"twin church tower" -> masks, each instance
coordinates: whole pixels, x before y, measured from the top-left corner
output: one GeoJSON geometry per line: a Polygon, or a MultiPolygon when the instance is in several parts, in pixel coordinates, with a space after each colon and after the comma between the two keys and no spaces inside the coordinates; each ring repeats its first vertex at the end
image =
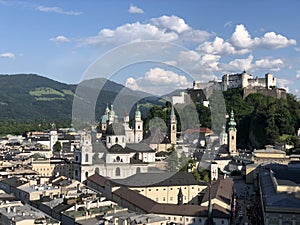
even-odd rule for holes
{"type": "MultiPolygon", "coordinates": [[[[129,122],[130,120],[128,112],[125,115],[122,123],[123,127],[119,129],[124,129],[125,137],[124,141],[124,145],[127,143],[138,143],[142,141],[144,137],[143,136],[143,122],[140,109],[138,103],[137,105],[134,118],[132,126],[130,128],[129,122]]],[[[107,104],[107,106],[104,115],[101,116],[100,125],[101,133],[104,134],[111,133],[109,129],[111,127],[115,130],[118,129],[117,126],[111,126],[112,125],[120,123],[120,121],[118,121],[118,117],[113,109],[113,105],[109,108],[107,104]]],[[[170,116],[169,125],[169,137],[171,144],[176,144],[177,121],[174,109],[172,105],[170,116]]],[[[106,143],[107,147],[109,148],[117,143],[113,143],[107,138],[106,143]]],[[[119,144],[123,145],[120,142],[119,144]]],[[[118,131],[115,132],[118,133],[118,131]]]]}

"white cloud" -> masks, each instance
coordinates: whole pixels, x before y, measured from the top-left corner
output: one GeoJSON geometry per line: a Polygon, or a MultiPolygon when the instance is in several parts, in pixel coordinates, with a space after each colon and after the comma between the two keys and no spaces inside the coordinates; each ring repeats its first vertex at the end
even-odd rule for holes
{"type": "Polygon", "coordinates": [[[198,46],[197,51],[206,53],[211,54],[227,55],[234,54],[244,54],[249,52],[249,50],[247,49],[235,49],[235,48],[232,44],[228,42],[224,42],[224,39],[221,38],[217,36],[213,42],[205,42],[202,44],[198,46]]]}
{"type": "Polygon", "coordinates": [[[152,68],[144,74],[144,76],[137,79],[135,79],[131,77],[126,80],[125,86],[134,90],[139,90],[147,92],[152,94],[159,95],[160,95],[172,92],[173,90],[180,89],[184,89],[191,86],[187,79],[185,75],[180,75],[174,72],[169,70],[165,70],[161,68],[155,67],[157,68],[152,68]]]}
{"type": "Polygon", "coordinates": [[[261,69],[275,71],[279,71],[281,67],[282,67],[284,63],[283,60],[279,59],[270,60],[268,59],[260,59],[255,61],[255,66],[256,68],[254,69],[261,69]]]}
{"type": "Polygon", "coordinates": [[[66,37],[61,35],[59,36],[58,36],[54,38],[50,38],[49,40],[54,42],[57,43],[62,43],[71,42],[69,41],[71,40],[66,37]]]}
{"type": "Polygon", "coordinates": [[[136,6],[133,5],[132,4],[128,10],[129,13],[136,14],[143,14],[144,13],[143,9],[140,8],[136,6]]]}
{"type": "Polygon", "coordinates": [[[95,36],[88,37],[82,40],[81,40],[83,45],[87,44],[90,45],[98,45],[103,46],[108,44],[111,45],[115,45],[140,41],[147,40],[159,40],[164,41],[183,42],[188,41],[189,43],[194,42],[199,42],[205,40],[212,35],[206,31],[198,30],[194,30],[186,24],[184,20],[176,16],[164,16],[157,18],[152,18],[149,23],[142,23],[138,22],[125,24],[120,26],[115,29],[103,29],[95,36]]]}
{"type": "Polygon", "coordinates": [[[296,74],[296,78],[300,78],[300,69],[298,70],[297,70],[296,74]]]}
{"type": "Polygon", "coordinates": [[[240,48],[249,48],[253,49],[258,48],[273,49],[284,48],[292,45],[296,45],[296,40],[292,39],[289,39],[284,36],[280,34],[276,34],[275,32],[269,32],[265,33],[263,37],[256,37],[252,40],[251,36],[243,24],[241,24],[236,26],[235,32],[233,33],[231,38],[232,44],[240,48]]]}
{"type": "Polygon", "coordinates": [[[125,85],[127,87],[133,90],[141,90],[141,89],[138,85],[136,80],[132,77],[128,77],[130,78],[127,78],[125,85]]]}
{"type": "Polygon", "coordinates": [[[277,78],[277,85],[279,88],[283,88],[286,89],[287,92],[289,92],[289,88],[288,85],[292,84],[292,81],[290,80],[279,78],[277,78]]]}
{"type": "Polygon", "coordinates": [[[5,58],[14,59],[15,58],[15,54],[10,52],[6,52],[4,53],[0,53],[0,58],[5,58]]]}
{"type": "Polygon", "coordinates": [[[158,18],[152,18],[151,21],[154,25],[160,28],[167,29],[174,31],[178,33],[181,33],[188,30],[191,30],[191,28],[187,25],[183,19],[173,15],[171,16],[165,16],[165,15],[158,18]]]}
{"type": "Polygon", "coordinates": [[[233,72],[247,70],[251,69],[252,65],[251,66],[253,59],[253,55],[250,55],[246,58],[240,59],[236,59],[232,61],[231,61],[227,64],[221,64],[220,66],[221,70],[225,71],[226,72],[233,72]]]}
{"type": "Polygon", "coordinates": [[[234,45],[241,48],[250,48],[252,44],[252,42],[251,37],[249,33],[246,29],[244,25],[241,24],[236,26],[235,31],[232,35],[231,40],[234,45]]]}
{"type": "Polygon", "coordinates": [[[200,60],[200,56],[197,52],[193,51],[181,51],[178,56],[178,59],[177,60],[179,65],[183,65],[192,64],[199,61],[200,60]]]}
{"type": "Polygon", "coordinates": [[[40,6],[36,7],[37,10],[43,12],[51,12],[60,14],[69,15],[73,15],[75,16],[83,14],[81,13],[83,12],[71,11],[66,11],[58,7],[51,7],[40,6]]]}

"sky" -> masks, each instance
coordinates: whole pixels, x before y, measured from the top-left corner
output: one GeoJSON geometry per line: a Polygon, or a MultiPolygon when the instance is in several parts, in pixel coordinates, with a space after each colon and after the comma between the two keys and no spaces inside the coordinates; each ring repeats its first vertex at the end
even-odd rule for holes
{"type": "Polygon", "coordinates": [[[203,1],[199,0],[182,1],[176,0],[155,1],[151,0],[114,0],[110,1],[94,0],[36,0],[32,1],[0,0],[0,74],[35,73],[65,83],[75,84],[89,77],[106,77],[123,84],[133,89],[146,91],[153,90],[159,94],[162,89],[167,90],[190,87],[193,80],[203,81],[218,80],[226,73],[240,73],[244,70],[256,77],[263,77],[267,73],[272,73],[277,79],[277,85],[286,89],[291,93],[300,96],[300,31],[299,27],[300,15],[298,11],[300,7],[300,1],[257,0],[249,1],[232,0],[230,1],[218,0],[203,1]]]}

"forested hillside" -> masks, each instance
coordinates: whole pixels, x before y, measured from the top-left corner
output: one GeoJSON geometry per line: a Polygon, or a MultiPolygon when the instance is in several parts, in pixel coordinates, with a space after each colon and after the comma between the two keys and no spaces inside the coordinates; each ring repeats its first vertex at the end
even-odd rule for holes
{"type": "MultiPolygon", "coordinates": [[[[238,147],[251,149],[264,147],[267,144],[285,143],[289,144],[293,144],[295,148],[299,147],[299,138],[295,135],[300,125],[300,103],[295,96],[288,94],[286,99],[278,99],[260,94],[252,94],[243,99],[242,95],[243,91],[240,89],[231,89],[224,93],[226,107],[228,115],[232,109],[235,114],[235,119],[237,123],[237,131],[238,147]]],[[[176,106],[176,112],[177,118],[179,122],[178,131],[183,131],[188,128],[200,127],[211,127],[211,110],[198,103],[196,106],[196,112],[193,105],[176,106]],[[199,118],[199,123],[195,124],[194,116],[190,114],[196,113],[197,111],[199,118]],[[184,119],[183,119],[178,115],[184,115],[184,119]]],[[[162,107],[156,106],[150,110],[146,119],[146,127],[149,126],[148,122],[155,117],[163,118],[166,125],[168,122],[170,111],[170,105],[168,105],[162,107]]],[[[159,125],[163,126],[161,120],[159,125]]]]}
{"type": "MultiPolygon", "coordinates": [[[[73,100],[76,91],[77,85],[64,84],[35,74],[19,74],[15,75],[0,75],[0,134],[19,134],[26,131],[33,130],[40,130],[49,129],[51,123],[55,123],[57,127],[67,127],[71,125],[72,115],[72,108],[73,100]]],[[[129,98],[140,98],[144,93],[132,91],[119,84],[110,81],[103,78],[95,78],[97,79],[87,80],[81,83],[86,89],[86,93],[99,92],[99,87],[102,87],[101,96],[98,97],[95,112],[95,118],[92,119],[96,121],[104,111],[107,103],[111,103],[115,97],[120,91],[129,98]]]]}

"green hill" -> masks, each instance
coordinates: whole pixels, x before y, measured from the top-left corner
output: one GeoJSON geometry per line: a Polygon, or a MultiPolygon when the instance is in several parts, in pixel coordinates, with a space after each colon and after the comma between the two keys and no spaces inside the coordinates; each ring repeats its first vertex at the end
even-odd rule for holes
{"type": "MultiPolygon", "coordinates": [[[[73,100],[75,96],[77,85],[66,84],[55,81],[48,78],[33,74],[18,74],[14,75],[0,75],[0,133],[19,133],[26,130],[47,129],[50,127],[50,123],[54,122],[59,126],[70,126],[72,118],[72,112],[73,100]]],[[[104,111],[107,103],[111,103],[121,90],[125,99],[140,99],[147,95],[141,92],[135,92],[128,89],[121,85],[102,78],[83,81],[80,86],[84,87],[87,94],[98,93],[100,86],[102,88],[101,96],[98,97],[96,107],[96,117],[91,120],[97,120],[104,111]]],[[[83,99],[89,96],[76,96],[83,99]]]]}

